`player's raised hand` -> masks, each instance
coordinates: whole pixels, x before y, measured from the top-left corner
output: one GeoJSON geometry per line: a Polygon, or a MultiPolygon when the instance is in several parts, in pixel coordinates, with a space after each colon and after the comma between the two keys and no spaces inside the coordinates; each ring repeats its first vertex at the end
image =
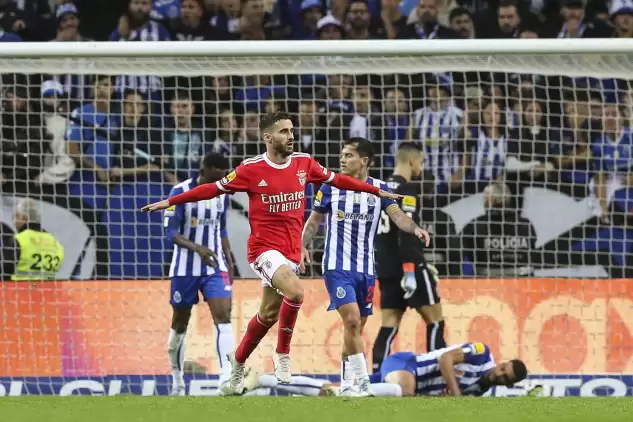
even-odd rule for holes
{"type": "Polygon", "coordinates": [[[424,240],[426,248],[430,245],[430,234],[426,231],[418,227],[414,230],[414,234],[419,238],[424,240]]]}
{"type": "Polygon", "coordinates": [[[311,264],[311,259],[309,250],[303,246],[302,245],[301,258],[299,267],[301,273],[305,273],[306,271],[306,264],[311,264]]]}
{"type": "Polygon", "coordinates": [[[206,265],[213,267],[217,267],[218,259],[217,261],[217,256],[214,251],[213,251],[207,247],[201,245],[197,245],[196,251],[206,265]]]}
{"type": "Polygon", "coordinates": [[[379,197],[395,200],[401,199],[405,196],[386,191],[381,189],[379,192],[379,197]]]}
{"type": "Polygon", "coordinates": [[[164,200],[144,206],[141,210],[143,212],[149,212],[158,211],[166,209],[170,207],[170,204],[168,200],[164,200]]]}

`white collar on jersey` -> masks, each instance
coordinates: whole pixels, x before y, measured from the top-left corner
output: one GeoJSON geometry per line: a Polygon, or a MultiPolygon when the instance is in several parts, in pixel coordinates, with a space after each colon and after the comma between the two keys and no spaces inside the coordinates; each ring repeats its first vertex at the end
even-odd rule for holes
{"type": "Polygon", "coordinates": [[[262,153],[265,162],[270,166],[276,169],[283,169],[288,168],[290,164],[292,159],[292,155],[288,157],[288,161],[283,164],[277,164],[273,162],[268,158],[267,153],[262,153]]]}

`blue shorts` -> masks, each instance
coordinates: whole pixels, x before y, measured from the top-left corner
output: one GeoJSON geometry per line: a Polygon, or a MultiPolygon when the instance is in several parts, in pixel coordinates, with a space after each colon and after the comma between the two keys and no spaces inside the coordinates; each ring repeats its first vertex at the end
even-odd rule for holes
{"type": "Polygon", "coordinates": [[[198,292],[201,291],[204,300],[215,298],[232,298],[232,290],[231,281],[227,272],[219,272],[212,275],[206,276],[179,276],[171,278],[171,293],[170,304],[175,307],[191,307],[199,302],[198,292]]]}
{"type": "Polygon", "coordinates": [[[384,382],[387,375],[392,372],[399,371],[406,371],[416,376],[417,365],[416,364],[416,356],[414,353],[406,352],[399,352],[390,355],[385,358],[380,368],[381,381],[384,382]]]}
{"type": "Polygon", "coordinates": [[[375,276],[347,271],[335,270],[328,270],[323,275],[330,300],[329,311],[337,309],[346,304],[353,303],[357,303],[359,307],[361,316],[368,316],[373,314],[373,300],[375,284],[375,276]]]}

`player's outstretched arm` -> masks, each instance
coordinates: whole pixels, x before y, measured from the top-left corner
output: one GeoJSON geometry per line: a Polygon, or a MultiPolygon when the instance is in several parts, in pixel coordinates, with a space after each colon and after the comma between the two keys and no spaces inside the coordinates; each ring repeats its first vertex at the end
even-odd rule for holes
{"type": "Polygon", "coordinates": [[[340,174],[334,174],[333,178],[329,184],[341,190],[350,190],[360,192],[365,192],[385,198],[396,200],[402,198],[402,195],[397,194],[383,190],[375,186],[346,175],[340,174]]]}
{"type": "Polygon", "coordinates": [[[389,217],[399,229],[407,233],[413,234],[423,241],[427,247],[430,245],[430,234],[418,226],[413,219],[406,215],[398,205],[392,203],[386,210],[386,212],[389,217]]]}
{"type": "Polygon", "coordinates": [[[448,393],[453,396],[462,396],[461,391],[457,382],[454,366],[464,361],[464,354],[461,348],[457,348],[443,354],[439,359],[439,363],[440,371],[447,385],[448,393]]]}
{"type": "Polygon", "coordinates": [[[161,201],[148,205],[140,209],[144,212],[149,212],[163,210],[168,208],[173,205],[177,205],[192,202],[197,202],[203,200],[214,198],[226,192],[220,189],[218,185],[221,182],[218,182],[200,185],[190,190],[161,201]]]}

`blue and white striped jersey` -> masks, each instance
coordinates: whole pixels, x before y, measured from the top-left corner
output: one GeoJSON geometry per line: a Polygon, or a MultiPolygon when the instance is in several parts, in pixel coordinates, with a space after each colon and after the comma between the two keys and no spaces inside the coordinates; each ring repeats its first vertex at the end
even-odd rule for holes
{"type": "MultiPolygon", "coordinates": [[[[324,272],[328,270],[341,270],[371,275],[375,275],[374,250],[374,240],[380,220],[380,213],[392,205],[398,206],[395,201],[378,197],[371,194],[351,191],[341,190],[330,185],[322,185],[314,200],[313,210],[322,214],[327,214],[326,221],[327,233],[322,265],[324,272]]],[[[383,181],[369,177],[366,182],[389,192],[387,185],[383,181]]]]}
{"type": "Polygon", "coordinates": [[[463,113],[462,109],[449,105],[443,109],[438,111],[426,107],[416,110],[413,122],[414,126],[413,139],[419,139],[422,144],[424,152],[424,168],[432,171],[437,185],[450,182],[451,177],[459,163],[459,156],[456,152],[457,146],[454,144],[458,141],[463,113]]]}
{"type": "MultiPolygon", "coordinates": [[[[229,196],[224,194],[212,199],[173,206],[166,210],[164,214],[164,225],[167,236],[171,240],[177,232],[194,243],[205,246],[214,251],[218,259],[218,264],[217,268],[206,266],[198,254],[187,249],[174,244],[169,276],[198,276],[211,275],[217,272],[227,272],[228,268],[222,245],[222,238],[227,236],[226,229],[226,220],[229,203],[229,196]]],[[[170,193],[169,197],[188,191],[197,185],[196,179],[189,179],[173,187],[170,193]]]]}
{"type": "Polygon", "coordinates": [[[462,391],[474,384],[487,372],[496,366],[494,358],[488,346],[481,343],[466,343],[468,344],[456,345],[436,350],[432,352],[415,356],[416,362],[416,391],[417,395],[439,395],[447,390],[447,384],[441,373],[439,365],[439,360],[442,355],[454,349],[461,348],[464,355],[464,362],[455,365],[455,369],[456,379],[460,388],[462,391]]]}
{"type": "Polygon", "coordinates": [[[471,135],[470,150],[472,154],[471,171],[472,169],[471,178],[477,181],[490,180],[494,180],[501,176],[505,166],[505,159],[507,148],[507,140],[506,136],[502,134],[498,139],[493,139],[487,135],[485,131],[477,127],[471,127],[470,130],[471,135]]]}

